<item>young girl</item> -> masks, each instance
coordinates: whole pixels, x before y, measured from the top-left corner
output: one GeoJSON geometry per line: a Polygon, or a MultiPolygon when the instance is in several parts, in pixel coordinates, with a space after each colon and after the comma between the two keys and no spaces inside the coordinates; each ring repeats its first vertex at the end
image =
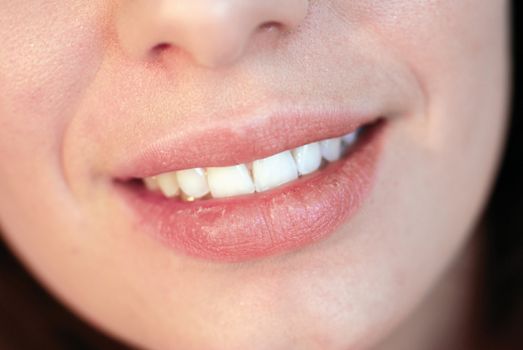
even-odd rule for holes
{"type": "MultiPolygon", "coordinates": [[[[507,133],[510,95],[509,2],[488,0],[394,1],[360,0],[68,0],[2,0],[0,16],[0,222],[5,243],[45,287],[86,322],[133,348],[154,349],[442,349],[515,348],[516,342],[483,321],[489,298],[506,298],[484,286],[502,286],[507,294],[518,290],[503,283],[512,279],[489,279],[490,261],[499,261],[499,247],[513,246],[508,230],[516,228],[496,203],[509,203],[502,193],[517,191],[506,177],[494,199],[490,221],[481,219],[498,170],[507,133]]],[[[30,320],[35,311],[9,301],[2,301],[5,310],[1,335],[6,348],[79,348],[81,343],[60,325],[41,332],[30,320]]],[[[19,290],[12,276],[3,280],[6,296],[19,290]]],[[[490,320],[510,320],[500,307],[490,320]]],[[[518,325],[515,319],[502,325],[506,331],[518,325]]],[[[521,163],[503,176],[515,176],[521,163]]],[[[95,348],[117,348],[99,343],[95,348]]]]}

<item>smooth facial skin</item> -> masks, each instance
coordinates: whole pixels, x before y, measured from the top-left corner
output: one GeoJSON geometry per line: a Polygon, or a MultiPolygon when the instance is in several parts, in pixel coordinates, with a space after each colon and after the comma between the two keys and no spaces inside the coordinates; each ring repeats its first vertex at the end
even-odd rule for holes
{"type": "Polygon", "coordinates": [[[120,0],[0,0],[0,213],[3,236],[17,254],[60,299],[93,324],[131,344],[150,349],[370,349],[398,329],[437,284],[468,241],[487,196],[499,157],[506,123],[507,89],[507,1],[475,0],[353,0],[283,0],[279,1],[231,0],[120,0]],[[358,212],[329,238],[289,253],[241,263],[219,263],[193,258],[172,250],[137,229],[124,202],[114,189],[112,171],[115,162],[129,151],[134,152],[167,128],[188,130],[203,123],[250,114],[259,105],[275,108],[286,103],[306,104],[326,102],[326,109],[340,101],[354,101],[361,106],[387,105],[399,115],[389,122],[374,186],[358,212]]]}

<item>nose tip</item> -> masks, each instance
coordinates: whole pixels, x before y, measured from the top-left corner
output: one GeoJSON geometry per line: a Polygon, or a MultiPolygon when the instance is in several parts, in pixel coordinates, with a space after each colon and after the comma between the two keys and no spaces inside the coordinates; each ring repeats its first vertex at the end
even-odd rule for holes
{"type": "Polygon", "coordinates": [[[198,64],[209,67],[231,64],[242,56],[246,48],[257,32],[262,32],[267,29],[278,34],[294,29],[302,22],[308,12],[308,0],[160,0],[127,0],[120,10],[117,27],[120,43],[125,50],[132,56],[139,59],[148,56],[160,48],[164,49],[173,47],[184,51],[192,57],[198,64]]]}

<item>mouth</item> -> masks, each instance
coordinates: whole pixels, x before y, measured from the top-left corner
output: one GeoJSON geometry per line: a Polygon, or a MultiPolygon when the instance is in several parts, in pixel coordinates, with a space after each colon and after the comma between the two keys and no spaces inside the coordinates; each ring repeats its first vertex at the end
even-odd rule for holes
{"type": "Polygon", "coordinates": [[[159,141],[134,158],[127,160],[114,179],[115,186],[124,199],[139,230],[147,233],[177,252],[201,259],[230,262],[241,262],[296,250],[331,235],[358,210],[371,190],[388,121],[381,117],[349,117],[341,115],[329,116],[298,116],[302,126],[293,128],[292,117],[265,119],[263,124],[252,123],[247,126],[218,130],[214,125],[189,135],[171,136],[159,141]],[[192,141],[190,149],[184,145],[189,137],[192,141]]]}

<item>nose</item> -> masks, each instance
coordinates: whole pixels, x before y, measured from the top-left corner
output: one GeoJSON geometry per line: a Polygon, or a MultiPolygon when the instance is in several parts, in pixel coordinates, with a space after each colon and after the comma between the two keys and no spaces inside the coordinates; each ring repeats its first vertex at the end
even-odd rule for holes
{"type": "Polygon", "coordinates": [[[255,33],[264,28],[270,28],[277,31],[278,35],[285,31],[290,31],[299,25],[308,13],[308,0],[124,0],[118,11],[117,29],[120,45],[134,58],[143,58],[160,49],[171,48],[181,49],[190,55],[195,61],[204,66],[214,67],[231,63],[241,57],[255,33]]]}

